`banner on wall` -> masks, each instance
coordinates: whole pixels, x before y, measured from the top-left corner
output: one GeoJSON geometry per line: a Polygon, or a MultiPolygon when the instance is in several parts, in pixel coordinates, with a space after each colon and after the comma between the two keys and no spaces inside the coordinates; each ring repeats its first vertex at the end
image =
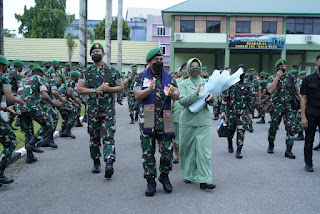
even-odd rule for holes
{"type": "Polygon", "coordinates": [[[285,35],[275,35],[271,34],[265,35],[261,35],[241,34],[229,34],[228,40],[229,48],[232,49],[284,49],[285,41],[285,35]]]}

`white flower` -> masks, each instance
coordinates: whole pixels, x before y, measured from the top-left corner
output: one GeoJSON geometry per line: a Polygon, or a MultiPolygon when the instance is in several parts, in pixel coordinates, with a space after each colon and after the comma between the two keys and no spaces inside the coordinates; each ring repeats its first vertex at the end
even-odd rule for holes
{"type": "Polygon", "coordinates": [[[145,78],[143,81],[143,86],[141,87],[146,87],[146,88],[150,87],[150,85],[152,81],[152,79],[145,78]]]}

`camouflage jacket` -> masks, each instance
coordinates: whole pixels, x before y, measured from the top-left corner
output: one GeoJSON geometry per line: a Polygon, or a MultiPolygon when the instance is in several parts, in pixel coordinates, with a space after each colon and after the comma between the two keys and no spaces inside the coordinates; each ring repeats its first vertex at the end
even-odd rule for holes
{"type": "MultiPolygon", "coordinates": [[[[0,73],[0,98],[1,102],[6,102],[6,99],[4,94],[4,90],[8,90],[12,88],[11,87],[9,83],[10,82],[9,80],[4,73],[0,73]]],[[[0,120],[4,120],[3,119],[0,113],[0,120]]]]}
{"type": "Polygon", "coordinates": [[[37,75],[33,75],[33,76],[25,78],[20,85],[17,93],[19,97],[20,97],[24,100],[26,104],[24,105],[18,104],[17,107],[18,112],[23,113],[23,112],[38,111],[40,108],[40,102],[42,99],[41,95],[41,91],[47,91],[47,87],[45,86],[45,82],[44,78],[37,75]]]}
{"type": "Polygon", "coordinates": [[[75,86],[75,82],[71,79],[68,80],[63,84],[59,87],[58,92],[61,97],[68,98],[67,92],[69,89],[72,93],[74,90],[75,86]]]}
{"type": "MultiPolygon", "coordinates": [[[[128,91],[129,92],[134,93],[133,88],[134,90],[136,78],[137,78],[137,73],[136,75],[132,74],[132,78],[133,79],[129,80],[127,89],[128,91]]],[[[124,78],[128,78],[131,76],[129,75],[128,75],[124,78]]]]}
{"type": "Polygon", "coordinates": [[[258,91],[261,90],[261,87],[258,80],[255,77],[254,79],[246,78],[244,82],[250,85],[251,91],[255,99],[256,98],[258,97],[258,91]]]}
{"type": "Polygon", "coordinates": [[[73,71],[69,70],[71,71],[67,71],[65,68],[62,70],[62,74],[66,77],[70,77],[70,73],[73,71]]]}
{"type": "MultiPolygon", "coordinates": [[[[163,116],[160,112],[162,106],[164,101],[164,93],[162,85],[162,78],[161,74],[157,75],[153,75],[154,78],[156,78],[156,83],[154,93],[155,116],[156,119],[156,115],[159,115],[158,121],[155,121],[156,125],[156,130],[164,130],[163,116]]],[[[143,73],[145,72],[140,72],[135,79],[134,92],[143,89],[143,73]]],[[[140,114],[140,118],[144,118],[144,103],[140,102],[139,110],[140,114]]],[[[170,81],[171,79],[171,83],[174,87],[178,87],[176,81],[169,72],[170,81]]],[[[143,120],[140,121],[140,128],[144,128],[142,126],[142,122],[143,120]]],[[[167,71],[162,71],[165,72],[167,71]]]]}
{"type": "Polygon", "coordinates": [[[296,87],[299,87],[300,88],[302,84],[303,80],[303,78],[302,80],[299,76],[296,81],[296,85],[295,83],[296,87]]]}
{"type": "Polygon", "coordinates": [[[48,90],[48,95],[49,95],[51,99],[55,99],[55,98],[52,93],[52,90],[58,90],[59,84],[57,80],[53,78],[54,79],[50,79],[45,82],[45,84],[48,90]]]}
{"type": "Polygon", "coordinates": [[[21,77],[20,73],[15,70],[14,68],[10,68],[10,70],[7,74],[7,77],[10,81],[10,83],[12,87],[12,91],[15,96],[16,94],[18,89],[18,85],[19,85],[21,81],[21,77]]]}
{"type": "MultiPolygon", "coordinates": [[[[93,88],[91,89],[97,88],[103,84],[108,83],[111,88],[122,83],[120,74],[116,68],[109,66],[104,63],[102,67],[99,68],[94,65],[89,66],[81,72],[80,78],[78,84],[83,84],[87,88],[93,88]]],[[[95,117],[103,117],[109,115],[115,115],[115,95],[112,93],[105,92],[100,94],[93,94],[87,95],[87,110],[89,114],[95,117]]]]}
{"type": "Polygon", "coordinates": [[[227,90],[223,92],[222,107],[221,105],[222,110],[221,111],[227,113],[225,114],[232,115],[237,114],[239,115],[248,114],[252,112],[253,106],[253,96],[251,86],[251,84],[238,82],[231,87],[227,90]]]}
{"type": "MultiPolygon", "coordinates": [[[[278,81],[275,91],[273,93],[272,97],[272,101],[273,105],[280,105],[291,102],[291,97],[290,92],[292,85],[291,87],[292,82],[291,78],[293,78],[294,77],[290,74],[286,73],[286,75],[282,76],[278,81]]],[[[267,81],[268,85],[268,87],[270,86],[276,76],[277,75],[273,75],[269,77],[267,81]]]]}
{"type": "Polygon", "coordinates": [[[55,67],[50,67],[48,70],[47,75],[46,73],[47,78],[51,79],[52,77],[52,75],[56,75],[60,73],[60,71],[59,70],[54,68],[55,67]]]}

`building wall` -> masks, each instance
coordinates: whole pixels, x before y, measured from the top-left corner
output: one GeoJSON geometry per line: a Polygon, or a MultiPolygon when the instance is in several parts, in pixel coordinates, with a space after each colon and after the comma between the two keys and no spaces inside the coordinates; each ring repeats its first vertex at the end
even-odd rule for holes
{"type": "Polygon", "coordinates": [[[145,22],[133,22],[129,21],[128,23],[127,21],[129,28],[130,26],[130,37],[132,41],[146,41],[147,39],[147,23],[145,22]]]}
{"type": "Polygon", "coordinates": [[[221,23],[221,33],[226,33],[226,25],[227,17],[225,16],[191,16],[187,15],[189,16],[175,16],[175,33],[179,33],[180,31],[180,21],[183,20],[194,20],[195,22],[195,33],[206,33],[206,21],[220,21],[221,23]]]}
{"type": "Polygon", "coordinates": [[[174,59],[175,67],[176,69],[174,70],[175,72],[179,70],[182,64],[188,61],[189,59],[194,58],[199,58],[202,63],[202,65],[207,67],[208,71],[213,71],[215,68],[215,55],[213,54],[195,53],[197,54],[189,53],[176,53],[174,59]]]}

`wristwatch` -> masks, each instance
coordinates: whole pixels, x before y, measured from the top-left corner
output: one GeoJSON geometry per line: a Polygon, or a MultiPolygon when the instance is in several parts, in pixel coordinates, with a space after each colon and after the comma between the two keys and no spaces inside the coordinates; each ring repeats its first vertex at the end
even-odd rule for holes
{"type": "Polygon", "coordinates": [[[94,88],[92,92],[95,93],[96,93],[96,88],[94,88]]]}

